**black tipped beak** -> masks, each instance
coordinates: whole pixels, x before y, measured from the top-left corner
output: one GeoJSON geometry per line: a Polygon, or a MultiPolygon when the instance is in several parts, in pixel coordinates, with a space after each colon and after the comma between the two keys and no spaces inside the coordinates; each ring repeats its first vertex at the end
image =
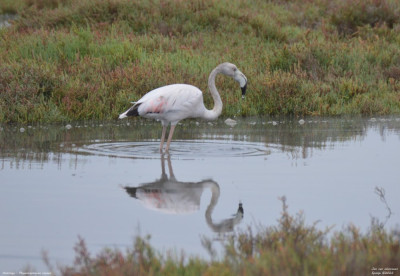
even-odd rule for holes
{"type": "Polygon", "coordinates": [[[242,94],[242,98],[244,98],[246,93],[247,86],[247,82],[243,87],[241,87],[242,94]]]}
{"type": "Polygon", "coordinates": [[[242,214],[244,214],[244,210],[242,204],[243,203],[239,203],[238,211],[236,211],[242,214]]]}

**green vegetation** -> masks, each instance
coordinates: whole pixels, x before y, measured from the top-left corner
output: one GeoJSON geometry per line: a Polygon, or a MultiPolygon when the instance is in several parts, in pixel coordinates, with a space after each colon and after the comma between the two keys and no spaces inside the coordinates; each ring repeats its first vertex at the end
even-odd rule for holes
{"type": "MultiPolygon", "coordinates": [[[[156,251],[150,244],[150,237],[141,238],[137,237],[132,247],[125,252],[115,249],[105,249],[95,257],[91,256],[82,237],[75,246],[76,256],[74,266],[59,267],[60,274],[66,276],[93,275],[216,275],[343,275],[372,275],[373,268],[392,269],[385,271],[397,275],[400,262],[400,231],[386,231],[376,219],[372,221],[371,226],[367,233],[363,234],[356,227],[351,225],[339,232],[330,233],[331,229],[323,231],[317,229],[316,224],[306,225],[304,216],[301,212],[294,216],[289,214],[285,199],[282,197],[283,210],[277,226],[259,227],[258,233],[254,234],[251,229],[236,233],[225,242],[222,256],[217,257],[209,239],[204,238],[202,243],[210,251],[211,261],[196,257],[187,257],[183,254],[179,255],[172,253],[162,254],[156,251]]],[[[46,254],[44,254],[45,261],[55,276],[56,274],[46,254]]]]}
{"type": "MultiPolygon", "coordinates": [[[[219,63],[229,61],[236,64],[249,78],[248,97],[242,102],[236,82],[222,77],[216,80],[225,104],[224,115],[291,115],[400,114],[400,2],[396,0],[310,0],[299,1],[281,0],[220,1],[206,0],[183,1],[175,0],[79,0],[2,0],[0,4],[0,13],[17,14],[12,26],[0,29],[0,122],[45,122],[90,119],[113,119],[128,107],[129,103],[154,88],[171,83],[190,83],[206,91],[208,74],[219,63]]],[[[206,105],[212,106],[212,98],[205,92],[206,105]]]]}

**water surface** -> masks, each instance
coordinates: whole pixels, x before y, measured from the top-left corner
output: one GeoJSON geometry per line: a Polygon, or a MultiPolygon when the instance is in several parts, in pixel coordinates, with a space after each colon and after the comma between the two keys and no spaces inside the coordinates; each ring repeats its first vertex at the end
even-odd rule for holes
{"type": "Polygon", "coordinates": [[[208,256],[201,244],[201,236],[212,238],[217,245],[234,231],[260,225],[275,225],[281,213],[281,203],[278,198],[286,195],[290,213],[304,211],[308,223],[319,221],[319,227],[334,226],[335,231],[352,222],[366,232],[372,218],[378,219],[388,230],[399,224],[400,195],[400,117],[382,118],[343,118],[337,119],[313,118],[302,121],[298,119],[244,118],[235,119],[238,123],[232,126],[225,124],[223,119],[211,123],[193,120],[185,121],[177,127],[169,155],[160,155],[158,150],[161,126],[157,123],[143,119],[102,123],[98,122],[74,123],[60,125],[0,126],[0,216],[2,220],[0,230],[0,268],[4,271],[18,271],[28,264],[39,270],[46,270],[41,258],[41,251],[47,251],[53,263],[72,264],[74,255],[73,247],[79,236],[85,239],[90,251],[95,254],[105,247],[125,248],[131,246],[136,235],[151,235],[151,243],[162,252],[173,250],[179,254],[182,250],[190,255],[208,256]]]}

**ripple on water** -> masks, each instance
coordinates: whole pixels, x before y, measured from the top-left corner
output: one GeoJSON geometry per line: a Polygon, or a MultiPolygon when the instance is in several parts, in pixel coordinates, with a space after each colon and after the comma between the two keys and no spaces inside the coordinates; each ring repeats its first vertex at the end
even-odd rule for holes
{"type": "MultiPolygon", "coordinates": [[[[183,141],[176,140],[171,144],[170,153],[171,157],[175,157],[189,159],[195,159],[209,157],[236,157],[259,156],[263,156],[270,155],[274,149],[267,146],[263,143],[236,141],[195,140],[181,140],[183,141]]],[[[96,142],[73,148],[72,152],[83,154],[123,158],[156,159],[160,158],[159,147],[159,141],[141,141],[139,142],[96,142]]]]}

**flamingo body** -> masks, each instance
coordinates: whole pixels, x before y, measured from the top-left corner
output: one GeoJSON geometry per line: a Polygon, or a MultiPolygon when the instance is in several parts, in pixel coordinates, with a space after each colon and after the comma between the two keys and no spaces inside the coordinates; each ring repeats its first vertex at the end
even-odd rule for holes
{"type": "Polygon", "coordinates": [[[219,64],[211,73],[208,82],[209,89],[214,101],[214,108],[210,111],[204,106],[203,99],[203,94],[201,90],[194,86],[186,84],[174,84],[161,87],[153,90],[149,92],[136,102],[133,102],[133,106],[123,113],[119,115],[119,120],[129,116],[141,116],[147,118],[155,119],[161,122],[163,127],[160,148],[162,152],[166,131],[166,127],[171,123],[171,127],[167,142],[166,151],[168,151],[175,127],[180,120],[188,118],[202,118],[208,120],[216,119],[222,113],[222,102],[219,94],[215,86],[215,76],[220,73],[232,77],[240,84],[242,91],[242,98],[245,94],[247,85],[247,79],[242,72],[240,72],[234,64],[226,63],[219,64]]]}
{"type": "Polygon", "coordinates": [[[131,115],[138,115],[146,118],[155,119],[161,122],[163,126],[168,126],[168,122],[175,126],[181,119],[200,117],[206,109],[203,103],[203,94],[201,90],[194,86],[185,84],[172,84],[155,89],[149,92],[138,101],[134,103],[134,105],[119,117],[121,119],[131,115]]]}

